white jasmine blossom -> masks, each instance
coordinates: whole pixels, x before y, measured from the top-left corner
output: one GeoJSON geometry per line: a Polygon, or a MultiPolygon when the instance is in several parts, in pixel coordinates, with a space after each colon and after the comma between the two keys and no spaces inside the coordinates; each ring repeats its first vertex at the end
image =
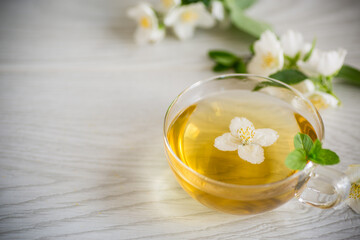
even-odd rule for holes
{"type": "Polygon", "coordinates": [[[247,66],[247,70],[249,73],[262,75],[264,76],[268,76],[282,69],[284,64],[284,56],[282,48],[275,34],[268,30],[261,34],[260,40],[255,42],[254,47],[255,56],[252,58],[247,66]]]}
{"type": "Polygon", "coordinates": [[[345,57],[347,53],[345,49],[339,49],[336,51],[328,51],[326,52],[315,49],[314,50],[308,61],[304,62],[303,60],[298,61],[297,64],[301,71],[305,73],[306,75],[314,77],[319,77],[319,75],[326,76],[332,76],[338,72],[342,66],[344,62],[345,57]]]}
{"type": "Polygon", "coordinates": [[[168,12],[172,9],[180,5],[181,1],[182,0],[160,0],[159,9],[162,13],[166,13],[168,12]]]}
{"type": "Polygon", "coordinates": [[[217,0],[211,2],[211,13],[214,18],[219,21],[223,21],[225,17],[225,10],[222,2],[217,0]]]}
{"type": "Polygon", "coordinates": [[[306,79],[300,83],[293,85],[293,87],[300,91],[303,95],[311,101],[316,108],[321,109],[321,108],[336,107],[339,105],[339,100],[332,95],[327,93],[316,90],[316,87],[312,81],[308,79],[306,79]]]}
{"type": "Polygon", "coordinates": [[[164,29],[159,27],[158,19],[154,11],[149,4],[145,3],[141,3],[136,6],[128,10],[127,13],[129,17],[137,21],[138,26],[135,32],[135,41],[139,44],[143,44],[149,42],[153,42],[153,43],[161,41],[164,37],[165,33],[164,29]]]}
{"type": "MultiPolygon", "coordinates": [[[[281,45],[285,55],[291,58],[293,58],[300,52],[301,52],[304,47],[304,43],[302,34],[298,32],[291,30],[289,30],[283,34],[280,38],[281,45]]],[[[311,49],[311,44],[310,47],[311,49]]]]}
{"type": "Polygon", "coordinates": [[[188,39],[192,37],[194,33],[194,29],[197,27],[206,28],[210,28],[215,25],[215,21],[212,15],[208,12],[203,3],[199,2],[197,3],[191,4],[179,7],[173,8],[167,15],[164,20],[165,25],[173,27],[175,33],[179,39],[183,40],[188,39]]]}
{"type": "Polygon", "coordinates": [[[271,145],[276,142],[279,136],[277,132],[273,130],[268,128],[260,129],[255,129],[254,125],[247,119],[243,117],[236,117],[232,119],[229,127],[231,132],[225,133],[215,139],[214,146],[218,149],[222,151],[237,151],[240,158],[254,164],[261,164],[264,160],[264,151],[262,147],[266,147],[271,145]]]}
{"type": "Polygon", "coordinates": [[[351,183],[352,183],[350,193],[348,198],[345,202],[357,213],[360,214],[360,164],[355,164],[349,166],[346,172],[346,174],[348,177],[351,183]]]}

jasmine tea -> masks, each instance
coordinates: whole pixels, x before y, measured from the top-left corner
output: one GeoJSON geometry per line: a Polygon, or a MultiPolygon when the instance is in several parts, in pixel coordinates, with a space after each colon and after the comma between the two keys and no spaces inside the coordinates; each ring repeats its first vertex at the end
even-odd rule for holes
{"type": "Polygon", "coordinates": [[[229,91],[206,98],[190,106],[178,115],[173,122],[168,132],[169,143],[176,154],[184,163],[197,172],[212,179],[227,183],[246,185],[256,185],[270,183],[282,180],[293,174],[293,170],[287,168],[284,163],[286,157],[293,149],[293,138],[297,132],[305,133],[316,138],[316,134],[309,122],[299,114],[278,100],[266,95],[246,92],[242,93],[238,91],[229,91]],[[258,165],[244,160],[239,156],[237,151],[221,151],[214,146],[214,142],[217,137],[229,131],[229,126],[233,117],[244,117],[253,123],[256,129],[261,128],[269,128],[277,131],[279,137],[273,145],[264,148],[264,161],[258,165]]]}
{"type": "Polygon", "coordinates": [[[293,197],[295,190],[295,180],[291,188],[281,194],[264,199],[263,193],[258,193],[258,200],[246,200],[255,198],[246,195],[246,187],[280,182],[296,172],[286,167],[284,162],[287,156],[293,149],[293,139],[296,133],[300,132],[308,134],[314,139],[318,138],[312,125],[301,114],[297,112],[288,104],[272,96],[257,92],[238,90],[227,90],[204,98],[192,104],[179,113],[171,123],[167,132],[167,139],[172,150],[183,163],[197,173],[201,174],[211,181],[215,180],[224,184],[238,185],[245,188],[244,194],[231,197],[224,197],[223,189],[216,188],[194,175],[191,179],[201,186],[201,190],[192,184],[178,171],[174,170],[177,166],[173,165],[173,170],[179,181],[186,191],[205,205],[232,213],[249,214],[269,210],[293,197]]]}

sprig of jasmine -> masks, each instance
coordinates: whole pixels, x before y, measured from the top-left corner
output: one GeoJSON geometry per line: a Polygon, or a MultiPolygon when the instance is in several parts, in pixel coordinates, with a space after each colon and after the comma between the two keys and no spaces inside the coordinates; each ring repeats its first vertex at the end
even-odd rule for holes
{"type": "Polygon", "coordinates": [[[301,133],[297,133],[294,138],[294,142],[295,150],[290,153],[287,157],[285,161],[286,166],[291,169],[296,170],[302,170],[306,165],[308,161],[312,161],[314,163],[322,165],[333,165],[339,163],[339,158],[337,154],[331,150],[322,148],[322,143],[317,139],[313,142],[309,135],[301,133]]]}
{"type": "MultiPolygon", "coordinates": [[[[345,49],[341,49],[330,51],[323,51],[316,48],[316,38],[310,43],[305,42],[301,33],[289,30],[279,37],[272,32],[268,30],[261,34],[260,39],[250,45],[250,54],[243,56],[238,56],[232,52],[219,50],[213,50],[209,51],[209,56],[216,63],[212,70],[216,72],[229,70],[233,70],[237,73],[250,73],[269,77],[291,85],[298,90],[314,104],[318,108],[335,107],[341,104],[339,99],[334,92],[332,80],[336,77],[360,85],[360,71],[343,63],[347,53],[345,49]]],[[[283,87],[283,85],[274,82],[264,81],[255,86],[253,90],[257,91],[265,87],[283,87]]]]}

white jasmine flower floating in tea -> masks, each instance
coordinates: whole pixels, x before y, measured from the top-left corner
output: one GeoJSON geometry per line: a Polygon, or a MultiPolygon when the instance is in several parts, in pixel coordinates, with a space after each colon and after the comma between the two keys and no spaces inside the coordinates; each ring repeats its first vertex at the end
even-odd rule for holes
{"type": "Polygon", "coordinates": [[[145,3],[141,3],[135,7],[128,10],[128,16],[136,20],[138,24],[137,29],[135,33],[135,41],[139,44],[144,44],[148,42],[152,42],[155,43],[161,41],[164,37],[165,31],[163,27],[159,24],[158,19],[155,12],[150,5],[145,3]]]}
{"type": "Polygon", "coordinates": [[[217,137],[215,140],[214,146],[218,149],[222,151],[238,151],[239,157],[251,163],[256,164],[261,164],[264,160],[264,149],[261,147],[267,147],[275,143],[278,138],[278,133],[274,130],[268,128],[260,129],[255,129],[254,125],[247,119],[243,117],[236,117],[231,120],[230,127],[230,133],[225,133],[221,136],[217,137]]]}
{"type": "Polygon", "coordinates": [[[191,38],[194,34],[194,29],[197,27],[206,28],[210,28],[215,25],[215,21],[212,15],[208,12],[203,3],[200,2],[183,6],[172,9],[165,18],[164,22],[166,26],[173,27],[174,33],[182,40],[191,38]]]}

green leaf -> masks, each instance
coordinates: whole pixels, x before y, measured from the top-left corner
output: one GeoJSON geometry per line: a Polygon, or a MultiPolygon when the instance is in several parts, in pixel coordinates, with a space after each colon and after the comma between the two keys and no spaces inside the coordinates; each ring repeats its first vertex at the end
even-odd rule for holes
{"type": "Polygon", "coordinates": [[[258,1],[256,0],[225,0],[225,3],[228,8],[233,9],[237,9],[244,10],[250,7],[258,1]]]}
{"type": "Polygon", "coordinates": [[[284,55],[285,60],[284,69],[291,69],[296,68],[297,61],[299,60],[301,54],[300,51],[293,57],[290,57],[286,55],[284,55]]]}
{"type": "Polygon", "coordinates": [[[232,66],[238,61],[238,57],[230,52],[218,50],[213,50],[208,52],[209,56],[209,57],[215,61],[217,63],[224,66],[228,66],[228,67],[232,66]]]}
{"type": "Polygon", "coordinates": [[[301,72],[297,70],[291,69],[285,69],[287,70],[282,70],[275,73],[269,76],[271,78],[273,78],[290,85],[299,83],[306,79],[308,77],[301,72]]]}
{"type": "Polygon", "coordinates": [[[316,139],[311,148],[310,153],[309,151],[309,155],[311,158],[315,158],[319,152],[322,148],[322,143],[317,139],[316,139]]]}
{"type": "Polygon", "coordinates": [[[215,72],[220,72],[225,71],[231,68],[232,67],[221,65],[222,64],[217,64],[211,69],[215,72]]]}
{"type": "Polygon", "coordinates": [[[360,71],[357,69],[348,65],[343,65],[336,77],[339,78],[341,78],[351,83],[355,84],[360,85],[360,71]]]}
{"type": "Polygon", "coordinates": [[[246,65],[242,59],[240,57],[236,63],[235,62],[234,69],[236,73],[245,73],[247,72],[246,65]]]}
{"type": "Polygon", "coordinates": [[[307,53],[306,54],[304,57],[303,61],[305,62],[308,61],[308,60],[311,56],[316,44],[316,40],[317,42],[316,38],[314,38],[312,44],[310,51],[307,53]]]}
{"type": "Polygon", "coordinates": [[[249,49],[252,55],[255,55],[254,44],[256,42],[253,42],[249,47],[249,49]]]}
{"type": "Polygon", "coordinates": [[[256,20],[248,16],[241,10],[237,8],[231,8],[230,6],[230,18],[232,23],[239,29],[257,38],[259,38],[262,33],[266,30],[271,29],[271,27],[269,24],[259,21],[256,20]]]}
{"type": "Polygon", "coordinates": [[[186,5],[195,3],[200,2],[204,3],[205,6],[209,7],[210,5],[211,0],[181,0],[181,5],[186,5]]]}
{"type": "Polygon", "coordinates": [[[311,159],[312,162],[317,163],[323,165],[332,165],[336,164],[340,162],[339,156],[334,152],[328,149],[321,149],[316,155],[316,157],[311,159]]]}
{"type": "Polygon", "coordinates": [[[307,155],[308,154],[309,154],[312,148],[313,144],[313,142],[311,138],[306,134],[301,133],[297,133],[294,138],[294,145],[296,149],[304,149],[307,155]]]}
{"type": "Polygon", "coordinates": [[[296,149],[290,153],[287,157],[285,161],[286,166],[291,169],[298,170],[299,170],[303,169],[306,165],[307,164],[306,153],[304,149],[296,149]]]}
{"type": "Polygon", "coordinates": [[[284,87],[284,86],[278,83],[274,82],[266,81],[265,81],[258,83],[254,88],[252,91],[257,91],[261,90],[261,89],[269,86],[278,87],[284,87]]]}

